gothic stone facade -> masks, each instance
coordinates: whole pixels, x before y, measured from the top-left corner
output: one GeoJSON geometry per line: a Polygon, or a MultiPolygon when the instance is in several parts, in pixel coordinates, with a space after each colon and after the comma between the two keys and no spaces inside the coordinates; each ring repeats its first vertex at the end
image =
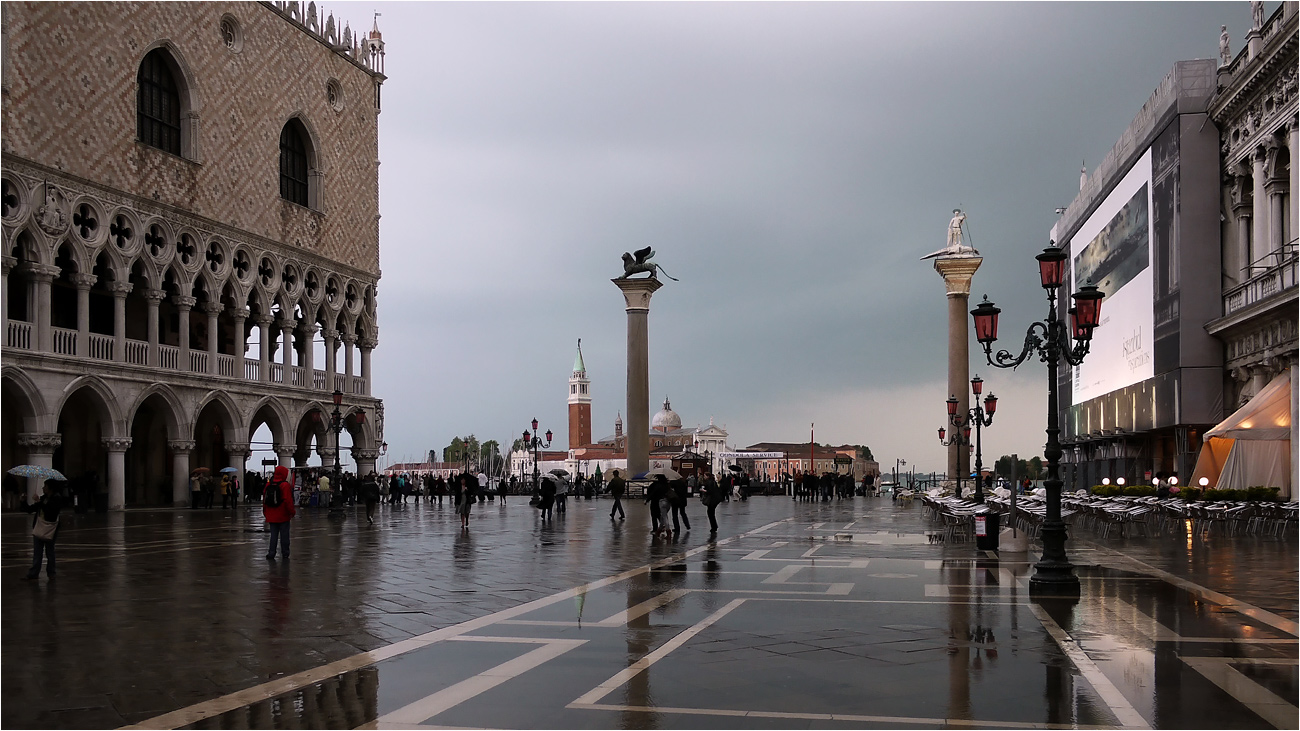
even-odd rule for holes
{"type": "Polygon", "coordinates": [[[382,439],[382,403],[370,393],[370,353],[377,346],[378,218],[378,121],[384,43],[376,28],[363,38],[301,3],[12,3],[3,5],[2,161],[3,303],[3,465],[44,464],[100,484],[110,507],[189,503],[187,477],[195,467],[244,469],[252,433],[266,424],[281,462],[306,463],[312,446],[332,463],[331,392],[341,391],[345,426],[359,470],[372,470],[382,439]]]}

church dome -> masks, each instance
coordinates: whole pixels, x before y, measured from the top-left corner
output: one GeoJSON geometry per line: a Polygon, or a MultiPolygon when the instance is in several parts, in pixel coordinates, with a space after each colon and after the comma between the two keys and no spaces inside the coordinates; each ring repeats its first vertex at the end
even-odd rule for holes
{"type": "Polygon", "coordinates": [[[663,406],[663,409],[656,413],[652,419],[651,425],[653,429],[665,432],[671,430],[681,429],[682,421],[679,415],[675,412],[671,410],[670,403],[666,396],[663,406]]]}

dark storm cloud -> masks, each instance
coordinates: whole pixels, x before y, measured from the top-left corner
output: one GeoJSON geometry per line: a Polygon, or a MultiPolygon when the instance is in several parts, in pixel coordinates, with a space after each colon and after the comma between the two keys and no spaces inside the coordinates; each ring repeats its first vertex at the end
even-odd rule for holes
{"type": "MultiPolygon", "coordinates": [[[[1044,313],[1032,257],[1046,242],[1055,209],[1075,197],[1080,159],[1099,162],[1176,60],[1214,56],[1221,22],[1240,40],[1249,20],[1248,4],[1157,4],[399,3],[379,7],[388,54],[381,129],[382,238],[381,347],[375,354],[376,391],[387,403],[387,438],[396,457],[415,456],[464,432],[505,441],[535,416],[561,435],[567,434],[565,401],[575,339],[581,336],[593,387],[595,432],[606,435],[623,404],[625,331],[621,297],[612,284],[621,252],[653,244],[673,281],[655,296],[651,317],[651,402],[669,395],[687,425],[725,422],[736,443],[802,438],[815,420],[820,441],[868,443],[884,463],[899,455],[932,468],[944,459],[932,433],[943,415],[946,313],[942,281],[920,256],[940,248],[952,207],[965,207],[973,240],[985,258],[972,294],[988,293],[1002,307],[1007,338],[1044,313]]],[[[1011,375],[972,365],[1001,396],[1002,424],[987,433],[987,451],[1028,453],[1042,447],[1042,366],[1011,375]]],[[[370,7],[354,5],[342,14],[360,16],[370,7]]]]}

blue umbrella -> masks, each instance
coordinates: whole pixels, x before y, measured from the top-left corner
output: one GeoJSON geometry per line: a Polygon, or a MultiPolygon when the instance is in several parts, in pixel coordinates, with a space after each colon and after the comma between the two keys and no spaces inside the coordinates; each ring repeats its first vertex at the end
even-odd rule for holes
{"type": "Polygon", "coordinates": [[[28,478],[34,478],[52,480],[66,481],[66,477],[61,473],[53,468],[36,465],[20,465],[9,469],[7,473],[17,476],[28,478]]]}
{"type": "Polygon", "coordinates": [[[236,468],[232,467],[227,467],[220,470],[221,473],[237,473],[240,471],[236,468]]]}

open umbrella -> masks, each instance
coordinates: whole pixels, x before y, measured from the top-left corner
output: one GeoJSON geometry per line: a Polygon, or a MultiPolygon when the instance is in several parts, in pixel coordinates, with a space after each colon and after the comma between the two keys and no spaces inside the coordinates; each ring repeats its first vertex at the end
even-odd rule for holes
{"type": "Polygon", "coordinates": [[[568,471],[560,468],[556,468],[549,471],[550,474],[562,477],[566,477],[570,474],[568,471]]]}
{"type": "Polygon", "coordinates": [[[220,470],[221,473],[237,473],[240,471],[236,468],[232,467],[225,467],[220,470]]]}
{"type": "Polygon", "coordinates": [[[652,469],[645,473],[645,477],[652,477],[663,474],[667,480],[672,480],[682,479],[682,475],[675,470],[669,467],[657,467],[659,468],[652,469]]]}
{"type": "Polygon", "coordinates": [[[206,467],[199,467],[192,470],[191,473],[192,475],[197,474],[206,474],[210,472],[210,468],[206,467]]]}
{"type": "Polygon", "coordinates": [[[36,465],[19,465],[8,470],[8,473],[20,477],[53,480],[66,481],[66,477],[61,473],[53,468],[36,465]]]}
{"type": "Polygon", "coordinates": [[[737,465],[732,465],[728,466],[729,470],[738,472],[742,472],[743,468],[737,465]]]}

